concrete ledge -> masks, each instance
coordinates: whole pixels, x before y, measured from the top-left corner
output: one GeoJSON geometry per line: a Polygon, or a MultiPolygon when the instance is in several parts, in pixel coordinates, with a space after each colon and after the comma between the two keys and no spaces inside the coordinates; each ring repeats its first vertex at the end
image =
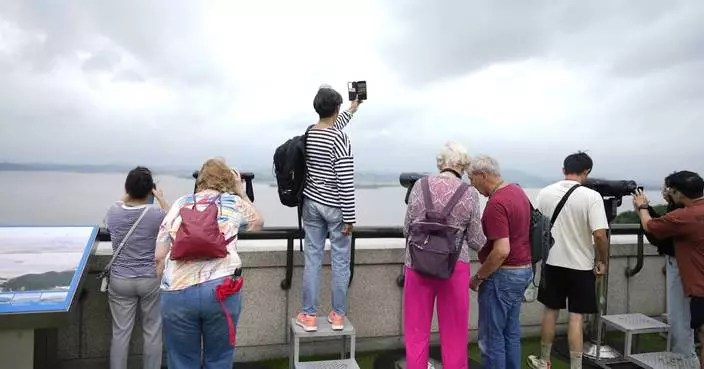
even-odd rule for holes
{"type": "MultiPolygon", "coordinates": [[[[288,319],[296,314],[300,306],[303,259],[295,241],[294,270],[291,290],[282,290],[279,285],[285,276],[286,254],[286,241],[241,241],[239,251],[244,265],[245,285],[243,292],[243,310],[238,329],[237,361],[253,361],[288,356],[288,319]]],[[[402,302],[403,290],[396,285],[396,279],[402,271],[403,240],[360,240],[356,244],[354,281],[349,290],[349,317],[357,329],[358,352],[403,348],[402,302]]],[[[58,356],[62,367],[78,368],[83,363],[107,363],[111,334],[111,321],[106,295],[100,292],[96,277],[109,260],[111,252],[110,243],[101,243],[95,255],[91,258],[85,286],[88,294],[72,309],[69,324],[58,329],[58,356]]],[[[665,280],[662,271],[664,260],[658,256],[653,247],[646,245],[643,269],[634,277],[626,278],[625,269],[636,264],[635,236],[614,238],[609,280],[608,313],[640,312],[649,315],[659,315],[665,311],[665,280]]],[[[523,304],[521,315],[524,336],[538,335],[542,306],[538,303],[523,304]]],[[[330,278],[329,255],[327,252],[321,274],[320,313],[325,315],[330,309],[330,278]]],[[[339,352],[340,345],[324,341],[315,341],[301,345],[303,355],[339,352]]],[[[137,320],[131,344],[131,362],[139,363],[142,350],[141,323],[137,320]]],[[[472,292],[470,296],[470,338],[476,341],[477,315],[477,295],[472,292]]],[[[560,317],[559,323],[566,323],[567,315],[564,311],[560,317]]],[[[433,318],[433,332],[437,332],[437,319],[433,318]]],[[[476,257],[470,267],[478,268],[476,257]]],[[[432,338],[437,341],[437,333],[432,338]]]]}

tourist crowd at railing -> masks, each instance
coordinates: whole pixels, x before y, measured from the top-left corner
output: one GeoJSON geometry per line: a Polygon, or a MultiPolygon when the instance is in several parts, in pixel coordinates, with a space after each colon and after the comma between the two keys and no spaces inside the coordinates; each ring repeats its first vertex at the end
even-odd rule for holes
{"type": "MultiPolygon", "coordinates": [[[[467,368],[470,288],[478,293],[478,343],[485,368],[521,368],[519,312],[522,302],[536,299],[545,306],[541,330],[541,352],[527,358],[531,368],[548,368],[559,310],[569,310],[568,336],[571,368],[581,368],[583,315],[597,313],[595,290],[596,279],[608,273],[609,224],[602,194],[585,185],[593,166],[592,158],[581,152],[566,156],[563,165],[564,179],[542,189],[537,197],[535,209],[520,186],[503,181],[498,162],[485,154],[471,157],[462,145],[448,142],[436,156],[439,173],[425,176],[411,184],[403,230],[406,240],[403,320],[408,369],[426,369],[428,364],[430,331],[436,301],[443,368],[451,369],[467,368]],[[477,251],[481,266],[472,276],[470,272],[470,250],[477,251]],[[481,214],[479,196],[489,198],[481,214]],[[461,179],[466,174],[471,185],[461,179]]],[[[182,196],[169,205],[146,167],[132,169],[125,180],[125,196],[108,210],[105,221],[113,246],[113,256],[103,274],[113,325],[110,359],[110,369],[126,369],[130,337],[138,306],[141,313],[144,337],[143,368],[161,368],[163,338],[167,346],[168,368],[231,368],[236,340],[236,329],[241,310],[242,264],[236,250],[238,232],[262,229],[265,220],[247,196],[240,174],[219,158],[207,160],[198,171],[194,192],[182,196]]],[[[285,206],[298,207],[305,239],[301,310],[294,321],[305,331],[316,331],[319,324],[329,324],[334,331],[344,329],[350,273],[350,244],[355,220],[354,163],[350,140],[344,130],[362,102],[355,98],[346,111],[340,111],[343,96],[326,86],[320,88],[312,103],[321,120],[279,147],[274,157],[280,201],[285,206]],[[332,309],[324,320],[318,318],[319,276],[327,237],[331,244],[332,309]]],[[[666,177],[662,191],[669,210],[666,215],[655,214],[640,188],[632,196],[648,239],[667,259],[668,316],[673,330],[673,351],[694,356],[694,334],[704,323],[704,183],[698,174],[682,170],[666,177]]]]}

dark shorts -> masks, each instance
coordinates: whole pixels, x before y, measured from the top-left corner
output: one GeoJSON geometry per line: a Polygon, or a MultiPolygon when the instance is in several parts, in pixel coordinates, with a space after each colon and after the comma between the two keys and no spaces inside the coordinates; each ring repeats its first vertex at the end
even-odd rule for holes
{"type": "Polygon", "coordinates": [[[691,328],[695,330],[695,334],[704,324],[704,297],[698,297],[692,296],[690,299],[690,309],[691,317],[690,324],[691,328]]]}
{"type": "Polygon", "coordinates": [[[581,314],[592,314],[597,313],[596,282],[596,277],[591,269],[586,271],[570,269],[551,265],[546,265],[544,282],[539,285],[539,291],[537,300],[550,309],[559,310],[567,308],[569,312],[581,314]]]}

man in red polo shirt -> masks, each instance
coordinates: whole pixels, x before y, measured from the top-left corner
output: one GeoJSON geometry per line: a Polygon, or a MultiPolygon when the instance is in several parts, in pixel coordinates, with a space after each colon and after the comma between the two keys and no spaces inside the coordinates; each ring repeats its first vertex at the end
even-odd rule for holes
{"type": "MultiPolygon", "coordinates": [[[[704,180],[696,173],[688,171],[680,171],[672,174],[664,180],[670,186],[665,189],[675,203],[684,205],[684,208],[674,210],[659,218],[653,219],[648,210],[648,200],[642,191],[637,191],[633,201],[640,217],[643,228],[658,238],[674,237],[675,253],[676,260],[679,267],[685,296],[690,297],[691,327],[699,336],[700,342],[704,342],[704,180]]],[[[704,369],[704,350],[701,351],[700,366],[704,369]]]]}
{"type": "Polygon", "coordinates": [[[520,310],[525,290],[532,277],[530,238],[529,240],[531,209],[530,202],[524,191],[517,185],[505,182],[501,177],[499,165],[496,160],[488,156],[477,156],[471,160],[468,174],[472,183],[481,194],[489,198],[482,217],[482,226],[487,239],[487,244],[478,254],[481,265],[480,270],[471,278],[470,287],[474,290],[478,289],[479,321],[478,343],[481,351],[484,366],[488,368],[521,369],[520,322],[520,310]]]}

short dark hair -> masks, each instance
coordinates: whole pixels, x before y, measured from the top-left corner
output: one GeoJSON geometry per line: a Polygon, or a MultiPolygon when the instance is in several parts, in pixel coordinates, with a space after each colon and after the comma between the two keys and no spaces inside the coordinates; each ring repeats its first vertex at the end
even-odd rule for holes
{"type": "Polygon", "coordinates": [[[666,186],[676,190],[689,199],[696,199],[704,196],[704,179],[697,173],[689,171],[678,171],[671,174],[665,178],[665,184],[666,186]]]}
{"type": "Polygon", "coordinates": [[[315,110],[318,114],[321,119],[330,117],[334,115],[338,110],[343,101],[342,95],[335,90],[331,88],[324,87],[319,89],[314,99],[313,104],[315,110]]]}
{"type": "Polygon", "coordinates": [[[151,171],[145,167],[138,166],[129,172],[125,181],[125,190],[130,197],[136,199],[143,199],[149,196],[155,187],[151,171]]]}
{"type": "Polygon", "coordinates": [[[581,174],[586,171],[591,171],[593,167],[593,162],[589,155],[581,151],[576,153],[568,155],[564,160],[563,164],[564,174],[581,174]]]}

